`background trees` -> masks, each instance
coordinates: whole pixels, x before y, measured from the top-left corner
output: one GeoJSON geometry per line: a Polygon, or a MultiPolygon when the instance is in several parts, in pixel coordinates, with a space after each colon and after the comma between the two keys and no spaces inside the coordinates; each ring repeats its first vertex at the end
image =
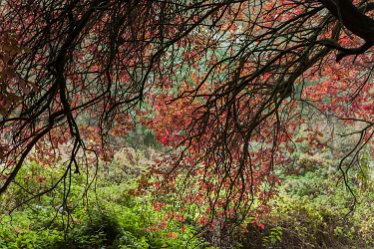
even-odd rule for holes
{"type": "MultiPolygon", "coordinates": [[[[348,181],[347,170],[357,159],[360,149],[369,142],[373,135],[372,76],[372,47],[374,24],[370,16],[373,5],[370,1],[352,2],[347,0],[327,1],[99,1],[1,1],[2,66],[1,111],[1,158],[4,178],[0,192],[5,192],[27,158],[41,161],[66,160],[65,171],[53,186],[35,194],[32,198],[47,192],[62,182],[68,191],[72,172],[80,173],[81,167],[98,164],[98,158],[109,159],[116,148],[122,145],[109,142],[114,136],[126,134],[136,119],[151,128],[162,143],[179,149],[175,157],[166,158],[154,172],[166,178],[170,188],[181,171],[197,177],[192,180],[201,186],[202,197],[209,199],[211,213],[228,219],[237,220],[236,213],[248,213],[256,193],[264,200],[273,193],[273,187],[280,181],[272,173],[275,166],[283,164],[295,147],[293,143],[296,132],[305,119],[305,111],[316,108],[328,117],[338,118],[356,129],[351,135],[358,134],[357,140],[339,165],[344,181],[348,181]],[[59,144],[71,144],[66,154],[59,151],[59,144]]],[[[309,146],[316,149],[325,146],[314,135],[309,146]]]]}

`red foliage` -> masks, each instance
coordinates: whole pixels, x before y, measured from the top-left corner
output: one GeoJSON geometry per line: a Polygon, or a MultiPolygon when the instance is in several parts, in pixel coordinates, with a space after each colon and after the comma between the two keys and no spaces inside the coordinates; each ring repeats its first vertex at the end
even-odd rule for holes
{"type": "MultiPolygon", "coordinates": [[[[311,154],[326,147],[327,139],[322,139],[319,126],[297,140],[297,134],[305,120],[305,106],[312,107],[329,117],[340,118],[346,124],[361,127],[358,151],[373,137],[373,115],[372,66],[373,54],[370,49],[360,50],[361,43],[372,44],[361,28],[357,31],[346,19],[345,8],[336,10],[335,2],[353,8],[354,13],[370,24],[370,13],[366,16],[347,1],[310,1],[217,1],[200,5],[188,0],[184,5],[171,1],[94,1],[48,1],[9,1],[2,5],[0,31],[0,160],[10,174],[0,174],[5,183],[0,192],[4,192],[26,159],[34,159],[47,165],[61,160],[68,161],[68,171],[75,167],[79,173],[78,156],[89,166],[100,159],[108,161],[122,144],[109,142],[123,137],[133,128],[135,119],[154,131],[155,136],[164,146],[175,150],[157,163],[150,173],[161,181],[149,182],[146,175],[141,178],[139,188],[153,186],[159,193],[175,191],[179,176],[191,176],[186,182],[190,187],[182,197],[184,201],[208,207],[199,222],[219,225],[227,221],[238,222],[250,209],[257,198],[256,225],[264,227],[259,217],[267,214],[265,202],[276,193],[275,187],[281,183],[272,170],[287,163],[295,148],[293,142],[307,142],[311,154]],[[67,144],[65,154],[57,150],[67,144]],[[331,11],[328,17],[323,10],[331,11]]],[[[154,207],[157,211],[164,204],[153,202],[154,207]]]]}

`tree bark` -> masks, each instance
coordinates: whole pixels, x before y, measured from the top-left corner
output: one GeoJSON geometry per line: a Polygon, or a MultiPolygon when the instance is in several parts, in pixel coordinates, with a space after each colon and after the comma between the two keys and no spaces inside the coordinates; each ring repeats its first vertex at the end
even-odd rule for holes
{"type": "Polygon", "coordinates": [[[367,43],[374,44],[374,20],[369,17],[365,15],[365,11],[362,11],[357,7],[353,4],[351,0],[319,0],[336,18],[340,20],[343,25],[354,34],[364,39],[367,43]]]}

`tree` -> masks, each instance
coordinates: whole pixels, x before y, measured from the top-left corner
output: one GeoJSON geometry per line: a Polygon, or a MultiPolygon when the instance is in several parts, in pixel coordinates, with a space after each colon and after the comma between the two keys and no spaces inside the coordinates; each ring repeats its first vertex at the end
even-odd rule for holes
{"type": "MultiPolygon", "coordinates": [[[[1,98],[7,102],[1,106],[1,160],[5,177],[0,190],[2,195],[27,159],[33,157],[40,161],[59,158],[59,144],[71,143],[70,154],[64,175],[56,182],[56,186],[73,171],[79,173],[82,164],[77,160],[97,162],[97,157],[109,159],[112,149],[109,142],[112,130],[123,135],[130,129],[135,114],[143,111],[139,103],[154,104],[155,119],[142,118],[143,122],[153,129],[162,143],[179,149],[180,154],[172,159],[169,168],[154,169],[171,182],[180,171],[202,176],[200,183],[212,205],[212,213],[230,218],[240,211],[247,213],[263,181],[273,186],[279,181],[272,173],[272,169],[286,160],[285,151],[293,150],[292,143],[294,131],[302,121],[304,108],[313,107],[328,115],[350,122],[360,122],[360,138],[349,154],[356,158],[358,153],[373,137],[372,74],[372,47],[374,40],[374,20],[370,17],[374,4],[369,1],[329,0],[281,1],[190,1],[170,0],[166,1],[72,0],[49,1],[45,0],[19,1],[6,0],[1,2],[2,65],[11,65],[12,70],[1,70],[2,79],[1,98]],[[7,50],[4,45],[10,35],[14,36],[20,49],[7,50]],[[4,60],[9,50],[12,58],[4,60]],[[17,58],[14,51],[22,52],[17,58]]],[[[273,193],[272,187],[262,192],[264,199],[273,193]]],[[[346,182],[346,175],[343,165],[345,157],[339,166],[346,182]]],[[[51,191],[47,189],[31,198],[51,191]]]]}

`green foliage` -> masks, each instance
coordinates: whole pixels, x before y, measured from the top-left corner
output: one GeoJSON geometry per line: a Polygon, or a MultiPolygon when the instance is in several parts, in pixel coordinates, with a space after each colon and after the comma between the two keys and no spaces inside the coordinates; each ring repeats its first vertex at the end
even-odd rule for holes
{"type": "Polygon", "coordinates": [[[333,169],[331,161],[324,161],[321,155],[310,156],[300,155],[297,166],[300,170],[292,174],[288,172],[280,173],[283,177],[282,185],[279,190],[279,194],[268,203],[272,209],[271,213],[262,221],[265,225],[264,230],[252,225],[248,225],[248,231],[241,236],[241,246],[236,248],[342,248],[374,248],[374,182],[368,177],[362,177],[369,174],[370,168],[366,166],[369,160],[368,154],[364,153],[360,159],[361,168],[351,170],[349,184],[357,199],[354,212],[350,211],[354,198],[341,180],[339,172],[333,169]]]}
{"type": "MultiPolygon", "coordinates": [[[[56,168],[44,167],[32,162],[24,166],[16,180],[17,184],[11,187],[12,195],[3,196],[2,203],[3,212],[0,216],[0,248],[30,248],[51,249],[70,248],[74,249],[103,248],[109,249],[120,248],[132,249],[165,248],[213,248],[207,240],[207,236],[203,239],[201,229],[196,222],[201,207],[194,205],[187,205],[171,194],[135,195],[138,179],[147,169],[147,161],[145,153],[133,150],[123,150],[115,159],[112,164],[102,168],[102,172],[95,183],[95,191],[83,196],[87,180],[85,174],[73,176],[70,196],[65,205],[61,205],[63,186],[42,197],[33,199],[28,205],[19,207],[10,216],[5,213],[20,204],[22,200],[50,186],[63,172],[56,168]],[[123,165],[137,164],[130,172],[123,169],[123,165]],[[23,191],[27,187],[30,193],[23,191]]],[[[370,178],[370,155],[364,153],[360,158],[361,169],[351,171],[352,181],[350,185],[357,197],[356,211],[347,216],[353,198],[339,179],[339,173],[331,169],[331,161],[324,161],[322,157],[300,155],[297,166],[300,170],[294,174],[280,172],[284,179],[278,195],[269,204],[272,209],[271,213],[262,219],[263,226],[259,227],[250,218],[246,221],[247,227],[233,236],[238,239],[220,238],[234,243],[225,243],[232,248],[373,248],[374,226],[374,185],[370,178]]],[[[215,243],[214,239],[209,239],[211,243],[215,243]]]]}
{"type": "MultiPolygon", "coordinates": [[[[96,192],[84,197],[88,203],[82,204],[82,195],[85,185],[84,175],[77,175],[72,179],[71,194],[66,206],[61,206],[63,187],[59,188],[43,197],[32,200],[27,207],[22,206],[16,209],[11,215],[1,214],[0,248],[60,249],[65,248],[73,249],[104,248],[193,248],[211,248],[208,243],[198,236],[198,228],[191,224],[187,224],[184,220],[168,216],[174,209],[173,201],[166,197],[162,197],[163,201],[170,203],[161,209],[155,209],[153,203],[156,199],[151,196],[134,196],[133,190],[136,186],[135,178],[125,182],[120,182],[110,173],[98,179],[96,186],[96,192]]],[[[49,174],[51,169],[45,169],[34,163],[30,163],[23,168],[18,177],[19,185],[12,188],[14,199],[9,198],[7,208],[16,206],[21,203],[22,198],[29,198],[30,194],[22,192],[21,186],[27,185],[36,192],[42,190],[44,185],[51,184],[47,180],[41,182],[35,177],[28,177],[34,175],[49,174]]],[[[61,172],[55,169],[55,175],[61,172]]]]}
{"type": "Polygon", "coordinates": [[[273,246],[280,242],[281,242],[283,232],[281,227],[273,227],[275,228],[271,228],[269,234],[263,237],[262,240],[264,246],[269,247],[273,246]]]}

